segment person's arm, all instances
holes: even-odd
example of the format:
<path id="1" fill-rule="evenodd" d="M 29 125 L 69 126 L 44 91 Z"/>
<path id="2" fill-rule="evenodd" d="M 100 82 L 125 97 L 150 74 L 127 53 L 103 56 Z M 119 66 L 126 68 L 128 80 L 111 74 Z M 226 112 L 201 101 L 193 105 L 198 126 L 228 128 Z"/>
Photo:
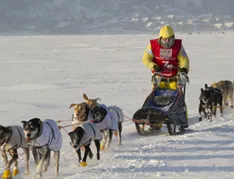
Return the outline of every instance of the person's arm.
<path id="1" fill-rule="evenodd" d="M 190 64 L 188 56 L 183 46 L 182 46 L 180 51 L 177 57 L 177 58 L 179 62 L 178 67 L 181 69 L 187 70 L 184 72 L 188 73 L 189 71 L 189 66 Z"/>
<path id="2" fill-rule="evenodd" d="M 156 65 L 153 61 L 154 57 L 153 53 L 151 49 L 151 45 L 149 44 L 145 50 L 142 58 L 142 62 L 145 66 L 151 70 L 153 70 L 153 67 Z"/>

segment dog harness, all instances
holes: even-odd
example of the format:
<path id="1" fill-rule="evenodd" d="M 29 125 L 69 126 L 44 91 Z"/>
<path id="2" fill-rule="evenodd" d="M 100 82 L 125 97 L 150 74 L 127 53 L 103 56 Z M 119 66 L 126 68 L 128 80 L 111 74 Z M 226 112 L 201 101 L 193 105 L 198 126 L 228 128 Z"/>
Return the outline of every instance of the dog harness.
<path id="1" fill-rule="evenodd" d="M 178 61 L 177 57 L 179 54 L 182 47 L 182 40 L 178 39 L 175 39 L 175 43 L 174 44 L 171 48 L 167 48 L 161 47 L 159 43 L 158 44 L 158 39 L 152 39 L 154 40 L 150 40 L 150 41 L 152 52 L 154 56 L 153 62 L 157 64 L 162 71 L 161 70 L 162 75 L 166 78 L 169 78 L 174 76 L 177 75 L 178 71 Z M 169 69 L 166 67 L 171 66 L 176 68 Z M 153 73 L 154 73 L 153 69 L 152 72 Z"/>
<path id="2" fill-rule="evenodd" d="M 114 106 L 108 106 L 108 110 L 111 112 L 113 109 L 115 111 L 118 117 L 118 121 L 119 123 L 124 121 L 124 115 L 122 109 L 121 110 L 118 106 L 112 105 Z"/>
<path id="3" fill-rule="evenodd" d="M 12 134 L 8 141 L 6 141 L 5 148 L 7 150 L 13 149 L 14 148 L 18 149 L 19 148 L 29 148 L 29 145 L 28 145 L 24 136 L 24 132 L 22 127 L 18 126 L 11 126 L 7 127 L 12 131 Z"/>
<path id="4" fill-rule="evenodd" d="M 42 122 L 42 126 L 40 134 L 37 138 L 31 141 L 30 145 L 34 147 L 42 147 L 48 145 L 49 149 L 53 151 L 58 151 L 61 149 L 62 145 L 62 136 L 61 132 L 58 127 L 55 121 L 50 119 L 48 119 Z"/>
<path id="5" fill-rule="evenodd" d="M 104 119 L 100 122 L 99 123 L 95 123 L 95 124 L 99 130 L 103 130 L 108 129 L 111 127 L 111 117 L 107 108 L 104 104 L 99 104 L 99 106 L 104 108 L 106 110 L 107 114 L 106 114 Z M 93 115 L 91 111 L 90 112 L 88 117 L 88 121 L 94 121 Z"/>
<path id="6" fill-rule="evenodd" d="M 102 135 L 100 131 L 96 126 L 94 123 L 90 122 L 85 122 L 83 123 L 82 124 L 78 126 L 82 128 L 83 128 L 85 132 L 82 139 L 81 140 L 78 147 L 76 148 L 79 148 L 84 145 L 86 145 L 92 141 L 93 140 L 100 140 L 102 139 Z"/>
<path id="7" fill-rule="evenodd" d="M 116 131 L 118 130 L 118 122 L 120 118 L 120 117 L 117 110 L 113 107 L 108 107 L 108 110 L 111 117 L 111 124 L 110 129 Z"/>

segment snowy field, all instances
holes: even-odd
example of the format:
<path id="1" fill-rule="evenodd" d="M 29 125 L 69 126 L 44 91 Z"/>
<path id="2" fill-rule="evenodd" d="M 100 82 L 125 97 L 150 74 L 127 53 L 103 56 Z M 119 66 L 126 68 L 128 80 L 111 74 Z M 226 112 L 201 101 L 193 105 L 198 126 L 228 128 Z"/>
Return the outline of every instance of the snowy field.
<path id="1" fill-rule="evenodd" d="M 223 79 L 232 81 L 234 74 L 234 49 L 234 37 L 232 33 L 220 34 L 216 33 L 212 34 L 177 34 L 184 40 L 183 44 L 191 60 L 190 83 L 187 89 L 186 99 L 189 112 L 189 130 L 183 135 L 170 136 L 166 134 L 143 137 L 137 134 L 134 125 L 128 118 L 132 117 L 135 111 L 140 108 L 143 102 L 151 90 L 151 73 L 141 62 L 142 53 L 153 35 L 78 36 L 0 37 L 0 125 L 21 125 L 20 121 L 38 117 L 42 119 L 49 118 L 56 120 L 71 120 L 72 110 L 68 108 L 71 103 L 78 103 L 83 101 L 82 96 L 84 92 L 91 98 L 101 97 L 102 102 L 109 105 L 114 104 L 123 108 L 126 118 L 123 124 L 123 147 L 116 146 L 117 141 L 115 137 L 110 149 L 101 153 L 101 159 L 98 163 L 95 158 L 88 161 L 88 167 L 79 167 L 77 157 L 70 145 L 70 141 L 66 133 L 62 131 L 64 143 L 61 151 L 60 170 L 60 177 L 53 176 L 54 162 L 52 157 L 50 168 L 43 176 L 47 179 L 57 178 L 66 179 L 76 179 L 81 178 L 94 179 L 129 178 L 140 179 L 144 178 L 177 179 L 202 179 L 206 178 L 219 179 L 234 179 L 234 114 L 231 109 L 225 109 L 223 118 L 218 117 L 212 122 L 203 121 L 198 124 L 198 109 L 200 89 L 205 83 L 209 84 Z M 26 177 L 22 174 L 24 170 L 23 154 L 21 149 L 19 162 L 20 174 L 14 179 L 29 179 L 35 177 L 35 162 L 30 158 L 31 175 Z M 0 173 L 2 174 L 4 168 L 2 158 L 0 164 Z M 60 125 L 69 125 L 71 121 L 65 121 Z"/>

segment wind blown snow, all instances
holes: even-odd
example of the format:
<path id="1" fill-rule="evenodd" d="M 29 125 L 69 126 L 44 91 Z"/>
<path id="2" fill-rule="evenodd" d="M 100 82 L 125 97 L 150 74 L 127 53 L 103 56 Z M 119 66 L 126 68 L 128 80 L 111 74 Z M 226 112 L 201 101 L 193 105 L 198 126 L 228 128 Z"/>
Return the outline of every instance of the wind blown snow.
<path id="1" fill-rule="evenodd" d="M 178 34 L 176 38 L 182 38 L 184 46 L 191 62 L 190 81 L 186 91 L 186 100 L 189 112 L 189 129 L 183 135 L 170 136 L 165 133 L 159 135 L 139 136 L 136 131 L 134 123 L 130 119 L 136 110 L 140 108 L 151 89 L 151 72 L 142 64 L 141 59 L 144 50 L 148 44 L 150 39 L 156 37 L 149 35 L 122 35 L 110 36 L 106 35 L 100 36 L 93 35 L 87 36 L 28 36 L 0 37 L 1 52 L 0 57 L 0 124 L 5 126 L 18 124 L 22 121 L 37 117 L 42 119 L 49 118 L 56 120 L 65 120 L 61 125 L 71 124 L 71 116 L 73 112 L 68 106 L 72 103 L 78 103 L 83 101 L 82 96 L 84 92 L 91 97 L 101 97 L 101 102 L 110 105 L 117 105 L 124 109 L 126 120 L 123 124 L 123 146 L 116 146 L 117 138 L 113 140 L 111 148 L 101 153 L 101 160 L 97 162 L 95 157 L 88 161 L 88 167 L 79 167 L 76 154 L 69 144 L 69 138 L 63 130 L 63 146 L 61 151 L 60 168 L 60 177 L 53 176 L 54 162 L 52 157 L 49 170 L 44 174 L 44 178 L 76 179 L 81 178 L 103 179 L 118 178 L 149 178 L 182 179 L 192 178 L 201 179 L 207 178 L 220 179 L 234 179 L 234 135 L 233 110 L 224 108 L 224 117 L 218 117 L 211 122 L 206 121 L 198 122 L 198 109 L 200 89 L 206 83 L 210 84 L 220 80 L 232 80 L 234 65 L 232 58 L 234 56 L 233 33 L 223 34 Z M 35 174 L 35 164 L 31 156 L 30 161 L 30 176 L 23 176 L 24 166 L 23 152 L 20 150 L 19 158 L 20 174 L 13 178 L 32 178 Z M 4 169 L 4 164 L 0 159 L 0 174 Z M 92 152 L 96 152 L 94 146 Z"/>

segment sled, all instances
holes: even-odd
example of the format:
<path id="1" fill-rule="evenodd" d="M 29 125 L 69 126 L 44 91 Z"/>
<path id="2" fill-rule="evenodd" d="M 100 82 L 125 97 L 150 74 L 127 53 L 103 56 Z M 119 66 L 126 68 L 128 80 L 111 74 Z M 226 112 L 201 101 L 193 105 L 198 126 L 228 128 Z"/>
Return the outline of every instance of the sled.
<path id="1" fill-rule="evenodd" d="M 163 89 L 158 86 L 162 80 L 168 80 L 160 73 L 155 73 L 152 77 L 152 81 L 154 85 L 152 92 L 148 96 L 144 102 L 141 108 L 136 111 L 133 116 L 133 121 L 135 124 L 136 129 L 139 135 L 144 135 L 147 133 L 157 130 L 159 125 L 166 125 L 169 135 L 173 135 L 179 132 L 183 132 L 188 126 L 187 114 L 185 100 L 186 84 L 189 80 L 188 76 L 184 73 L 178 74 L 177 81 L 177 87 L 175 90 L 169 89 Z M 151 130 L 144 130 L 147 125 Z"/>

